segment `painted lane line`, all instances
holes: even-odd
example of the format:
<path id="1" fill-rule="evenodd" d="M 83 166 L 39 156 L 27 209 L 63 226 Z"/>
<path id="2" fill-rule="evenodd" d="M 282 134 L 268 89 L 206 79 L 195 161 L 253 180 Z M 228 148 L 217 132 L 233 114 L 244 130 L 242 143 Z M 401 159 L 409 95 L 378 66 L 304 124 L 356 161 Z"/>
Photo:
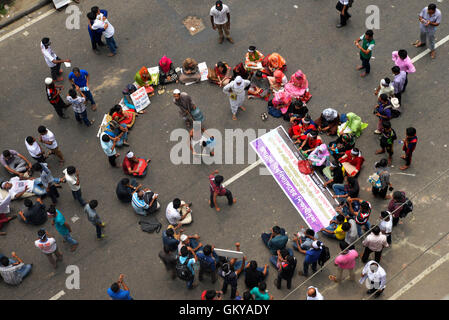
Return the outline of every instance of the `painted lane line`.
<path id="1" fill-rule="evenodd" d="M 442 264 L 449 260 L 449 253 L 447 253 L 447 254 L 438 260 L 433 264 L 426 269 L 420 274 L 403 287 L 389 298 L 387 299 L 390 300 L 396 300 L 407 291 L 417 284 L 420 281 L 425 277 L 434 271 Z"/>
<path id="2" fill-rule="evenodd" d="M 431 50 L 427 49 L 421 53 L 412 59 L 411 58 L 412 63 L 416 62 L 417 61 L 429 53 L 431 52 L 429 51 Z M 442 45 L 448 41 L 449 41 L 449 35 L 447 36 L 435 44 L 435 49 Z"/>
<path id="3" fill-rule="evenodd" d="M 28 22 L 21 26 L 0 37 L 0 42 L 1 42 L 10 37 L 21 31 L 39 21 L 45 18 L 55 12 L 56 12 L 56 9 L 52 8 L 52 9 L 37 17 Z"/>
<path id="4" fill-rule="evenodd" d="M 228 180 L 223 183 L 224 188 L 236 180 L 250 171 L 258 166 L 263 163 L 262 159 L 260 159 L 255 162 L 240 172 L 232 177 Z"/>
<path id="5" fill-rule="evenodd" d="M 65 296 L 65 292 L 62 290 L 55 295 L 48 300 L 57 300 L 63 296 L 64 294 Z"/>

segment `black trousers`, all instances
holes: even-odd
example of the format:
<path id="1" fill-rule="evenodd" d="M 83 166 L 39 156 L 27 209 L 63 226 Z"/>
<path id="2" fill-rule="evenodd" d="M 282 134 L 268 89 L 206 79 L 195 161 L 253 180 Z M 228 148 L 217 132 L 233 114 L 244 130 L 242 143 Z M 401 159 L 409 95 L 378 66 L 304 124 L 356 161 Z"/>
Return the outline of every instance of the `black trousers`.
<path id="1" fill-rule="evenodd" d="M 282 277 L 280 272 L 278 272 L 278 275 L 276 281 L 276 287 L 279 289 L 281 289 L 281 285 L 282 279 L 283 279 L 287 281 L 287 289 L 291 289 L 291 287 L 292 277 L 288 278 L 284 278 Z M 293 277 L 293 274 L 292 275 Z"/>
<path id="2" fill-rule="evenodd" d="M 228 282 L 229 281 L 224 280 L 222 290 L 223 294 L 226 294 L 228 286 L 229 285 L 231 285 L 231 295 L 230 299 L 233 300 L 235 299 L 236 295 L 237 287 L 237 283 L 236 281 L 232 283 Z"/>
<path id="3" fill-rule="evenodd" d="M 214 283 L 216 282 L 217 278 L 217 271 L 215 270 L 212 271 L 210 268 L 204 267 L 200 265 L 199 276 L 199 281 L 202 281 L 203 279 L 204 273 L 209 273 L 211 276 L 211 282 Z"/>
<path id="4" fill-rule="evenodd" d="M 226 192 L 224 196 L 226 196 L 228 201 L 228 205 L 233 205 L 233 196 L 230 190 L 226 189 Z M 213 200 L 214 194 L 212 191 L 210 194 L 210 207 L 213 208 L 215 207 Z M 218 195 L 217 197 L 219 197 Z"/>
<path id="5" fill-rule="evenodd" d="M 55 67 L 50 67 L 51 71 L 51 75 L 53 80 L 57 80 L 57 78 L 58 78 L 61 67 L 61 63 L 59 63 L 54 66 Z M 55 59 L 60 60 L 60 58 L 58 57 Z"/>
<path id="6" fill-rule="evenodd" d="M 380 263 L 381 258 L 382 254 L 382 250 L 378 252 L 374 251 L 373 251 L 367 247 L 366 246 L 361 260 L 362 260 L 363 264 L 364 263 L 368 262 L 369 257 L 372 252 L 376 253 L 375 254 L 375 258 L 374 260 L 378 263 Z"/>
<path id="7" fill-rule="evenodd" d="M 57 198 L 59 198 L 59 194 L 56 187 L 53 184 L 49 186 L 49 192 L 48 190 L 47 194 L 51 199 L 53 204 L 56 204 L 57 202 Z"/>
<path id="8" fill-rule="evenodd" d="M 399 217 L 393 217 L 393 226 L 396 226 L 398 223 L 400 219 Z"/>
<path id="9" fill-rule="evenodd" d="M 399 100 L 399 104 L 401 105 L 402 99 L 401 100 L 403 91 L 399 93 L 395 93 L 395 97 Z M 405 89 L 405 86 L 404 87 Z"/>
<path id="10" fill-rule="evenodd" d="M 116 155 L 112 155 L 114 156 L 109 156 L 108 159 L 111 166 L 116 167 Z"/>
<path id="11" fill-rule="evenodd" d="M 362 60 L 362 66 L 364 70 L 365 68 L 365 71 L 368 75 L 370 72 L 370 59 L 366 59 L 361 56 L 360 55 L 361 62 Z"/>
<path id="12" fill-rule="evenodd" d="M 348 11 L 348 10 L 347 8 L 344 15 L 343 16 L 340 11 L 340 23 L 342 25 L 346 25 L 347 23 L 347 21 L 351 16 Z"/>
<path id="13" fill-rule="evenodd" d="M 64 115 L 64 109 L 68 107 L 63 101 L 61 97 L 59 98 L 59 102 L 55 103 L 51 103 L 59 117 L 63 117 Z"/>

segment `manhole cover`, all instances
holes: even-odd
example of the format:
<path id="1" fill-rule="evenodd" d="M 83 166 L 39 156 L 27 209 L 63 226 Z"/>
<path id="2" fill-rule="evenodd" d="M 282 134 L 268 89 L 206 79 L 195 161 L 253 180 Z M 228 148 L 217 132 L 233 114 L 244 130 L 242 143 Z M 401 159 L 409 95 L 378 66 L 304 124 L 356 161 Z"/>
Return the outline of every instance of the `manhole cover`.
<path id="1" fill-rule="evenodd" d="M 201 18 L 190 16 L 189 16 L 183 20 L 183 23 L 192 36 L 200 32 L 205 29 L 205 27 L 203 22 Z"/>

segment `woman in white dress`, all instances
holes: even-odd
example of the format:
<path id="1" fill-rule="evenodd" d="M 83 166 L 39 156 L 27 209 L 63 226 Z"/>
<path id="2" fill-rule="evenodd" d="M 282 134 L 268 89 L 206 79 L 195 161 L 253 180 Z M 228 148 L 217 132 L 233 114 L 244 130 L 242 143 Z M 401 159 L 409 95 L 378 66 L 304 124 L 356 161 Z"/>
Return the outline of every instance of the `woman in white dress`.
<path id="1" fill-rule="evenodd" d="M 245 99 L 245 88 L 250 85 L 250 80 L 244 80 L 239 76 L 238 76 L 223 88 L 223 92 L 229 96 L 230 105 L 232 114 L 233 114 L 232 119 L 237 120 L 236 114 L 240 107 L 243 111 L 247 110 L 242 106 Z"/>
<path id="2" fill-rule="evenodd" d="M 365 281 L 366 286 L 368 290 L 366 294 L 371 294 L 375 293 L 375 297 L 378 297 L 384 290 L 386 286 L 386 272 L 378 263 L 371 259 L 365 266 L 362 272 L 362 277 L 360 281 L 361 285 Z"/>

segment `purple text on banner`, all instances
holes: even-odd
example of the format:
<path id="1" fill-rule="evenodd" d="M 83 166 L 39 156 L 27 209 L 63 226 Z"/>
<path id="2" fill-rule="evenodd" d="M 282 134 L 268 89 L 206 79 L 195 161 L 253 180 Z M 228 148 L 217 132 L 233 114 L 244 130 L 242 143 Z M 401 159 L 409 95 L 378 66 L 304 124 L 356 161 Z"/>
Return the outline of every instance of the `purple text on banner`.
<path id="1" fill-rule="evenodd" d="M 257 139 L 251 143 L 268 168 L 271 172 L 273 176 L 284 191 L 290 200 L 300 213 L 311 229 L 312 228 L 316 232 L 320 230 L 324 227 L 320 221 L 316 216 L 314 211 L 308 204 L 294 185 L 286 173 L 273 156 L 261 139 Z"/>

